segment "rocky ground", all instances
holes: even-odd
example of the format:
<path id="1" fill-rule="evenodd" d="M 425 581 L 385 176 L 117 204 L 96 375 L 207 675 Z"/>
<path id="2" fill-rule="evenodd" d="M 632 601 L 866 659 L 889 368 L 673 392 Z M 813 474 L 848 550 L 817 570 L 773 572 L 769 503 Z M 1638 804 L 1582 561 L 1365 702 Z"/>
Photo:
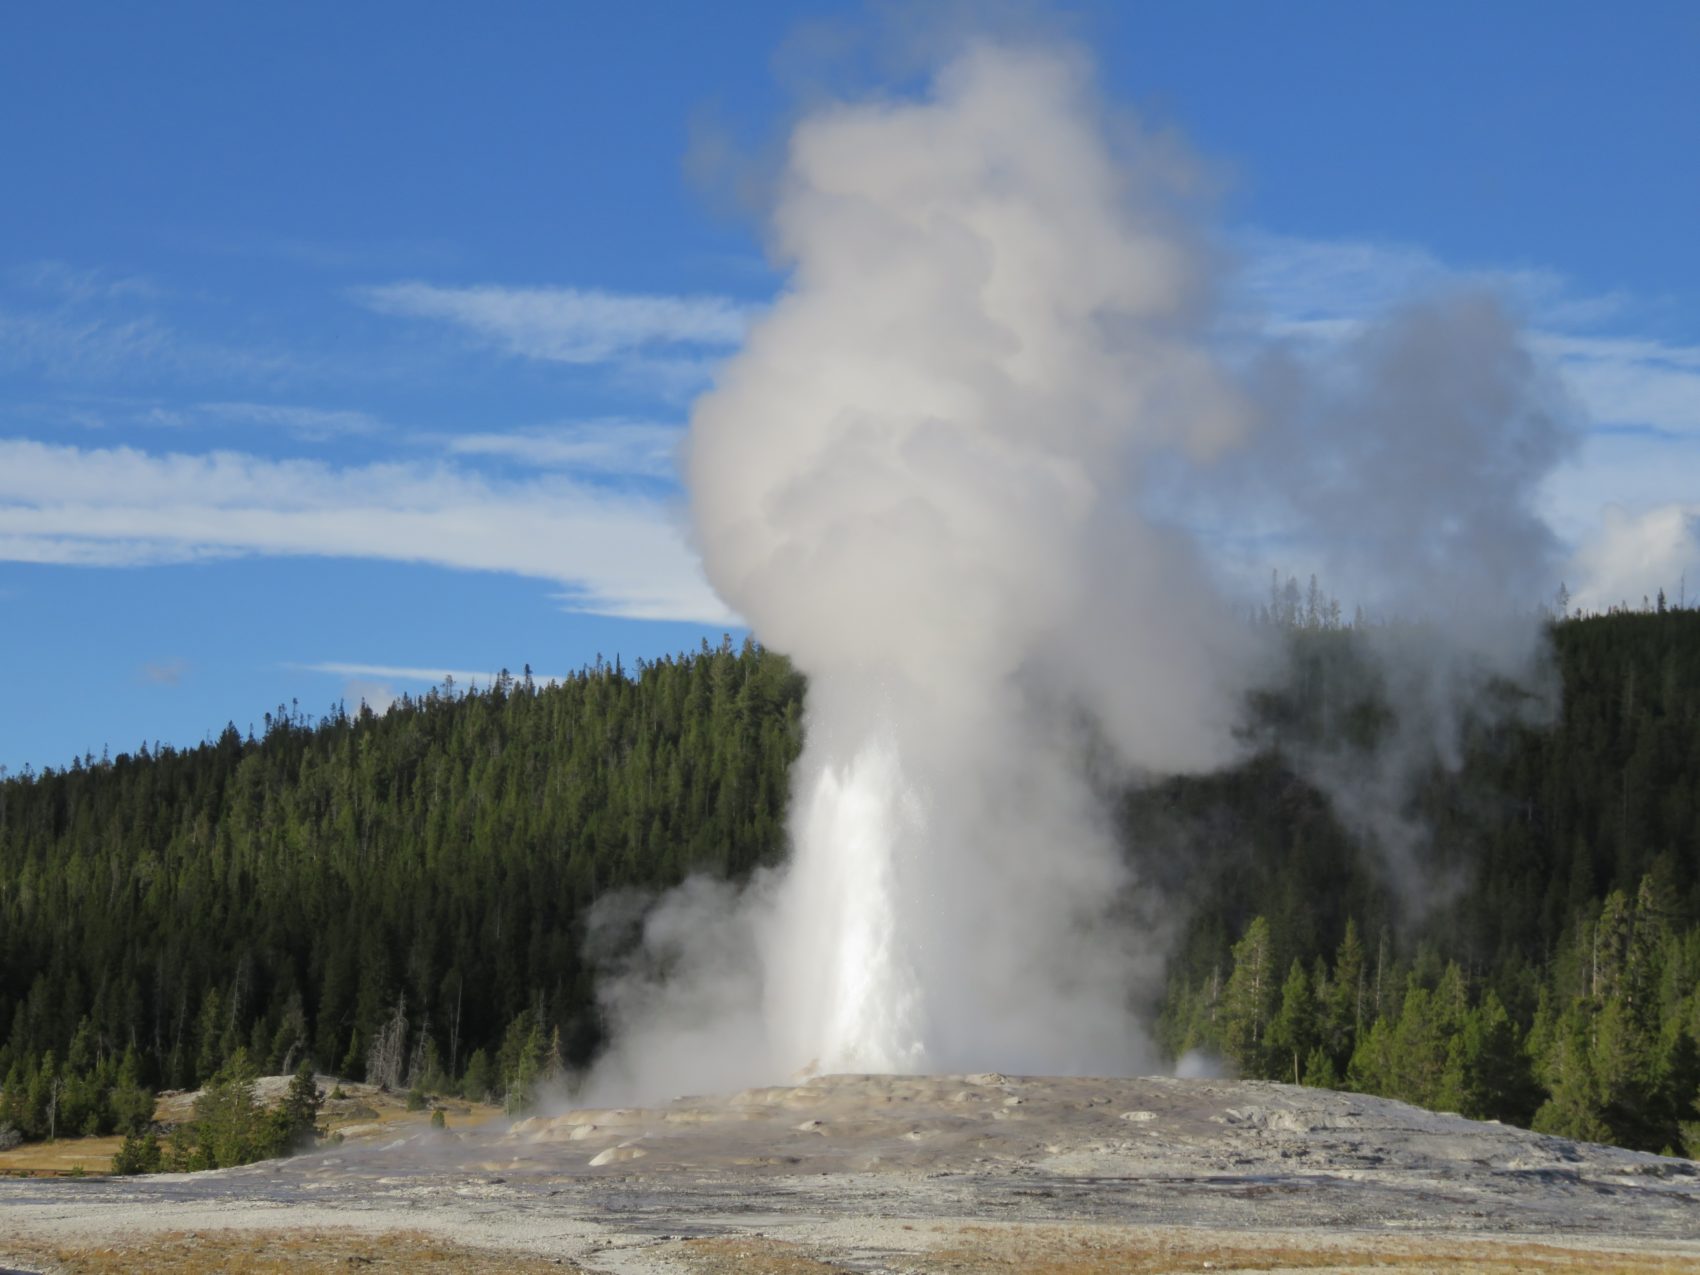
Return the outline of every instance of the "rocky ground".
<path id="1" fill-rule="evenodd" d="M 775 1272 L 1116 1271 L 1245 1270 L 1700 1271 L 1700 1164 L 1561 1140 L 1355 1095 L 1252 1082 L 976 1077 L 832 1077 L 715 1100 L 686 1098 L 659 1109 L 584 1111 L 441 1133 L 411 1131 L 240 1170 L 142 1179 L 0 1181 L 0 1268 L 33 1271 L 378 1269 Z"/>

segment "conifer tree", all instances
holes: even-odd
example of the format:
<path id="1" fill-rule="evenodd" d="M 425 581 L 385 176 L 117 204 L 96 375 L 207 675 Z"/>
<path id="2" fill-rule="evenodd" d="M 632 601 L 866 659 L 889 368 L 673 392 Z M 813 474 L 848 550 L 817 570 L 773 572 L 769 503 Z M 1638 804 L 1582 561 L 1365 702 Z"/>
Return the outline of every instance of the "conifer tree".
<path id="1" fill-rule="evenodd" d="M 1273 948 L 1269 922 L 1260 914 L 1250 922 L 1243 937 L 1232 950 L 1232 969 L 1223 994 L 1220 1037 L 1224 1053 L 1246 1075 L 1262 1075 L 1267 1049 L 1266 1033 L 1277 995 Z"/>
<path id="2" fill-rule="evenodd" d="M 1295 956 L 1282 989 L 1280 1008 L 1269 1026 L 1267 1040 L 1271 1054 L 1288 1060 L 1282 1064 L 1282 1078 L 1289 1076 L 1294 1084 L 1302 1083 L 1304 1059 L 1316 1048 L 1317 1040 L 1316 1006 L 1309 979 L 1299 959 Z"/>

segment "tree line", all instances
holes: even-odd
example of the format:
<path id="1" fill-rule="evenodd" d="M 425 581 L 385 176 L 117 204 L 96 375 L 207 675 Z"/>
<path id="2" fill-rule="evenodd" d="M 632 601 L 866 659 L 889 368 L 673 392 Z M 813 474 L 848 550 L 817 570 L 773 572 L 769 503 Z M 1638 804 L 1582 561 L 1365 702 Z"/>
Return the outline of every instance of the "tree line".
<path id="1" fill-rule="evenodd" d="M 488 689 L 460 695 L 448 687 L 400 700 L 383 715 L 339 708 L 316 722 L 288 707 L 245 736 L 233 726 L 195 749 L 157 747 L 0 781 L 0 1123 L 31 1137 L 131 1129 L 144 1102 L 134 1092 L 200 1087 L 242 1052 L 260 1072 L 289 1073 L 305 1058 L 348 1077 L 499 1096 L 591 1058 L 602 1040 L 584 931 L 590 903 L 612 888 L 664 889 L 696 871 L 738 877 L 780 856 L 788 769 L 801 744 L 802 681 L 782 657 L 730 644 L 627 668 L 601 662 L 556 685 L 503 675 Z"/>
<path id="2" fill-rule="evenodd" d="M 1575 1137 L 1700 1156 L 1700 624 L 1700 611 L 1658 606 L 1554 623 L 1549 631 L 1563 694 L 1555 721 L 1488 712 L 1469 730 L 1459 765 L 1432 762 L 1413 785 L 1405 817 L 1424 832 L 1422 878 L 1416 888 L 1363 850 L 1291 760 L 1327 717 L 1326 734 L 1373 742 L 1382 710 L 1362 662 L 1361 634 L 1297 623 L 1291 677 L 1262 707 L 1270 745 L 1236 771 L 1130 794 L 1124 814 L 1130 840 L 1184 845 L 1184 870 L 1166 884 L 1187 901 L 1188 921 L 1158 1013 L 1159 1040 L 1176 1057 L 1200 1049 L 1245 1075 L 1366 1092 Z"/>
<path id="3" fill-rule="evenodd" d="M 0 782 L 0 1125 L 29 1137 L 144 1129 L 153 1090 L 194 1088 L 238 1068 L 288 1074 L 304 1061 L 351 1078 L 523 1104 L 539 1084 L 587 1065 L 604 1042 L 585 930 L 591 904 L 612 889 L 662 890 L 699 871 L 736 879 L 781 857 L 789 768 L 802 745 L 803 680 L 782 656 L 729 642 L 631 668 L 600 662 L 558 685 L 505 676 L 483 691 L 432 690 L 377 714 L 340 708 L 314 721 L 292 706 L 191 749 L 151 747 Z M 1467 732 L 1460 764 L 1424 771 L 1402 816 L 1425 829 L 1424 867 L 1435 897 L 1414 911 L 1403 883 L 1345 827 L 1296 761 L 1301 746 L 1371 747 L 1390 711 L 1364 656 L 1364 634 L 1314 589 L 1275 597 L 1269 619 L 1290 630 L 1292 675 L 1255 702 L 1252 755 L 1230 771 L 1130 788 L 1119 812 L 1128 855 L 1185 919 L 1161 1002 L 1148 1006 L 1170 1051 L 1210 1050 L 1247 1075 L 1342 1086 L 1656 1150 L 1689 1148 L 1700 1010 L 1700 613 L 1679 609 L 1556 621 L 1549 630 L 1564 696 L 1555 720 L 1490 713 Z"/>

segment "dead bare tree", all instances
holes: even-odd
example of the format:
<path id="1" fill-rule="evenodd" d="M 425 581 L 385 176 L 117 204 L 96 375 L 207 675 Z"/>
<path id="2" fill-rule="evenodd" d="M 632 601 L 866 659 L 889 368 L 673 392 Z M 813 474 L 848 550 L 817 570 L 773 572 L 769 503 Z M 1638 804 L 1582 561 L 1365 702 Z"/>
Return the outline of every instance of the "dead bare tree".
<path id="1" fill-rule="evenodd" d="M 453 975 L 455 982 L 455 1000 L 450 1020 L 449 1041 L 449 1074 L 451 1078 L 458 1079 L 460 1075 L 458 1054 L 459 1050 L 463 981 L 457 969 Z"/>
<path id="2" fill-rule="evenodd" d="M 387 1090 L 399 1086 L 405 1062 L 408 1027 L 405 1009 L 405 992 L 398 996 L 396 1008 L 391 1017 L 376 1033 L 368 1052 L 367 1065 L 367 1080 Z"/>
<path id="3" fill-rule="evenodd" d="M 430 1018 L 427 1012 L 415 1037 L 413 1047 L 410 1053 L 406 1071 L 405 1082 L 407 1089 L 411 1091 L 419 1086 L 425 1074 L 426 1067 L 427 1047 L 430 1035 Z"/>

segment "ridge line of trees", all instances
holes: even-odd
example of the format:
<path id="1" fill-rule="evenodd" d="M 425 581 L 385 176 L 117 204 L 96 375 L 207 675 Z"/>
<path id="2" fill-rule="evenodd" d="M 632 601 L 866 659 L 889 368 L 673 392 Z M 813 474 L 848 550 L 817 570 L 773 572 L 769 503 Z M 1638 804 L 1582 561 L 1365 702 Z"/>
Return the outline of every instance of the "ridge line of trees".
<path id="1" fill-rule="evenodd" d="M 592 666 L 557 686 L 503 676 L 485 690 L 406 697 L 384 714 L 340 709 L 315 722 L 281 708 L 256 738 L 231 729 L 195 749 L 153 748 L 0 780 L 0 1137 L 145 1130 L 155 1090 L 199 1088 L 245 1055 L 252 1069 L 285 1075 L 306 1060 L 350 1078 L 523 1105 L 538 1085 L 587 1065 L 604 1042 L 584 924 L 592 902 L 613 889 L 664 890 L 695 871 L 736 879 L 782 856 L 789 769 L 802 744 L 803 680 L 780 655 L 727 642 L 673 660 Z M 1150 1009 L 1169 1050 L 1213 1049 L 1249 1075 L 1340 1085 L 1653 1150 L 1694 1148 L 1692 1059 L 1700 1014 L 1700 611 L 1682 608 L 1556 621 L 1550 630 L 1564 694 L 1557 721 L 1484 720 L 1466 737 L 1462 765 L 1423 775 L 1402 815 L 1425 830 L 1434 904 L 1413 917 L 1394 881 L 1282 754 L 1286 742 L 1338 731 L 1341 749 L 1372 741 L 1389 711 L 1363 672 L 1361 640 L 1318 595 L 1318 625 L 1292 625 L 1293 677 L 1255 704 L 1262 750 L 1231 772 L 1165 781 L 1127 793 L 1119 815 L 1128 853 L 1186 921 L 1171 957 L 1168 990 Z"/>

